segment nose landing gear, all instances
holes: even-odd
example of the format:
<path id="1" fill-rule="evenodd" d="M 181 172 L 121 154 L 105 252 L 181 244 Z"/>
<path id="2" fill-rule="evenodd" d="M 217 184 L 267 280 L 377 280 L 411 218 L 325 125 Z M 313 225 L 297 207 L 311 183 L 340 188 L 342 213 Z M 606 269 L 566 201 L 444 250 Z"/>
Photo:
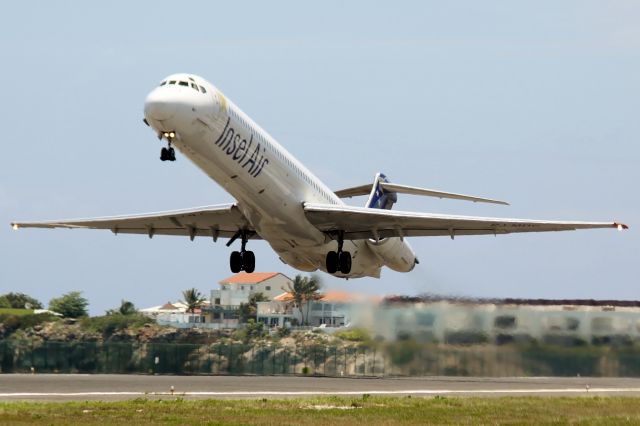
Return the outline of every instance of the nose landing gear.
<path id="1" fill-rule="evenodd" d="M 248 273 L 254 272 L 255 268 L 255 256 L 254 252 L 246 250 L 246 244 L 249 237 L 248 233 L 242 229 L 226 244 L 229 246 L 240 236 L 242 240 L 240 251 L 233 251 L 230 256 L 230 268 L 232 273 L 237 273 L 243 270 Z"/>
<path id="2" fill-rule="evenodd" d="M 167 141 L 168 145 L 166 148 L 162 147 L 160 157 L 161 161 L 174 161 L 176 160 L 174 148 L 171 146 L 172 142 L 175 137 L 175 132 L 165 132 L 159 135 L 160 138 L 164 137 Z"/>
<path id="3" fill-rule="evenodd" d="M 328 251 L 326 258 L 326 268 L 328 273 L 334 274 L 338 271 L 344 274 L 350 273 L 352 264 L 352 260 L 351 253 L 347 251 L 343 251 L 344 233 L 340 232 L 338 235 L 338 251 Z"/>

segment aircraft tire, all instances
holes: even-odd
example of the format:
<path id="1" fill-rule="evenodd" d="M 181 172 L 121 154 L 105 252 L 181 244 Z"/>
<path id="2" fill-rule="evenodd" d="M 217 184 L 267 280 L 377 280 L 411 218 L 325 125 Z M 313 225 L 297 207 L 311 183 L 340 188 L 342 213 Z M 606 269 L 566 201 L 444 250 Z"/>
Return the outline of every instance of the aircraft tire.
<path id="1" fill-rule="evenodd" d="M 242 254 L 242 258 L 243 268 L 245 272 L 250 273 L 254 272 L 255 268 L 255 256 L 254 252 L 250 251 L 247 251 Z"/>
<path id="2" fill-rule="evenodd" d="M 337 272 L 339 265 L 339 257 L 337 252 L 333 251 L 329 251 L 327 254 L 326 259 L 326 267 L 327 271 L 329 274 L 333 274 Z"/>
<path id="3" fill-rule="evenodd" d="M 352 260 L 350 252 L 349 252 L 344 251 L 339 254 L 339 258 L 340 272 L 344 274 L 346 274 L 350 273 L 352 264 Z"/>
<path id="4" fill-rule="evenodd" d="M 168 158 L 168 154 L 167 149 L 163 147 L 161 150 L 161 154 L 160 157 L 161 161 L 166 161 Z"/>
<path id="5" fill-rule="evenodd" d="M 241 253 L 237 251 L 233 251 L 230 256 L 230 268 L 232 273 L 237 273 L 241 271 L 242 269 L 242 257 Z"/>

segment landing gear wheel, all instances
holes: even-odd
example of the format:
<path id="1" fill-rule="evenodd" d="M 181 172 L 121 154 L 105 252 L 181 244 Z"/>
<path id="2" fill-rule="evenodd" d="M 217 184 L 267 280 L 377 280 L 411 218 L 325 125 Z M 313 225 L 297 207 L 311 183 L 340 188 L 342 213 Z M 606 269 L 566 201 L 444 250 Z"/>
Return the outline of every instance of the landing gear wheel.
<path id="1" fill-rule="evenodd" d="M 326 259 L 326 267 L 327 271 L 329 274 L 333 274 L 337 272 L 339 265 L 339 257 L 337 252 L 333 251 L 329 251 L 327 254 Z"/>
<path id="2" fill-rule="evenodd" d="M 161 149 L 161 153 L 160 157 L 161 161 L 167 161 L 169 158 L 169 156 L 167 148 L 162 147 L 164 148 Z"/>
<path id="3" fill-rule="evenodd" d="M 246 251 L 242 253 L 242 263 L 243 269 L 245 272 L 250 273 L 254 272 L 255 268 L 255 257 L 254 252 L 250 251 Z"/>
<path id="4" fill-rule="evenodd" d="M 350 273 L 352 264 L 352 260 L 350 252 L 349 252 L 344 251 L 339 253 L 339 262 L 340 268 L 339 268 L 341 273 L 346 274 Z"/>
<path id="5" fill-rule="evenodd" d="M 174 148 L 170 147 L 167 149 L 168 153 L 168 160 L 171 161 L 176 161 L 175 152 Z"/>
<path id="6" fill-rule="evenodd" d="M 231 252 L 230 261 L 230 266 L 231 272 L 236 273 L 240 272 L 242 270 L 243 262 L 243 258 L 240 252 L 236 251 Z"/>

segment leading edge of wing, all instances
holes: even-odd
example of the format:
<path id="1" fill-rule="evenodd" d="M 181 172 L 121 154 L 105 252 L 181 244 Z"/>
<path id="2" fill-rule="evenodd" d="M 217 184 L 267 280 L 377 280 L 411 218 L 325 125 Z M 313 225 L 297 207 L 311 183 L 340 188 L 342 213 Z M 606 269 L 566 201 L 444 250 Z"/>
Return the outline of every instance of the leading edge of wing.
<path id="1" fill-rule="evenodd" d="M 331 205 L 307 203 L 304 207 L 308 220 L 323 232 L 344 231 L 345 237 L 353 239 L 380 238 L 395 236 L 438 236 L 502 234 L 524 232 L 560 231 L 582 229 L 607 228 L 628 229 L 627 225 L 616 222 L 558 221 L 464 216 L 374 209 L 341 205 Z"/>
<path id="2" fill-rule="evenodd" d="M 188 235 L 192 240 L 197 236 L 212 236 L 215 242 L 218 237 L 227 238 L 233 238 L 239 230 L 254 231 L 235 203 L 160 212 L 81 219 L 71 219 L 35 222 L 15 222 L 11 224 L 14 229 L 27 228 L 68 228 L 101 229 L 110 230 L 116 234 L 146 234 L 150 237 L 157 235 Z M 259 239 L 256 233 L 250 238 Z"/>
<path id="3" fill-rule="evenodd" d="M 205 213 L 218 213 L 231 212 L 236 207 L 235 204 L 222 204 L 218 205 L 205 206 L 175 210 L 136 214 L 97 217 L 91 218 L 65 219 L 57 220 L 14 222 L 10 225 L 15 229 L 22 228 L 80 228 L 89 227 L 94 224 L 97 225 L 107 222 L 127 220 L 136 220 L 168 218 L 176 216 L 195 215 Z"/>

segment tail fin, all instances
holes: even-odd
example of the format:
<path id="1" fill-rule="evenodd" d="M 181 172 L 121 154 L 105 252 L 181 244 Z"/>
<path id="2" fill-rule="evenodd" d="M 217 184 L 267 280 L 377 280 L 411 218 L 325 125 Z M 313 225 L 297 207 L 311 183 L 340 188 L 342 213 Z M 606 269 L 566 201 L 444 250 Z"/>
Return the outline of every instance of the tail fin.
<path id="1" fill-rule="evenodd" d="M 382 187 L 381 183 L 390 183 L 387 177 L 381 173 L 377 173 L 374 180 L 368 200 L 366 204 L 367 208 L 385 209 L 389 210 L 392 209 L 393 204 L 397 202 L 397 196 L 396 192 L 385 191 Z"/>

